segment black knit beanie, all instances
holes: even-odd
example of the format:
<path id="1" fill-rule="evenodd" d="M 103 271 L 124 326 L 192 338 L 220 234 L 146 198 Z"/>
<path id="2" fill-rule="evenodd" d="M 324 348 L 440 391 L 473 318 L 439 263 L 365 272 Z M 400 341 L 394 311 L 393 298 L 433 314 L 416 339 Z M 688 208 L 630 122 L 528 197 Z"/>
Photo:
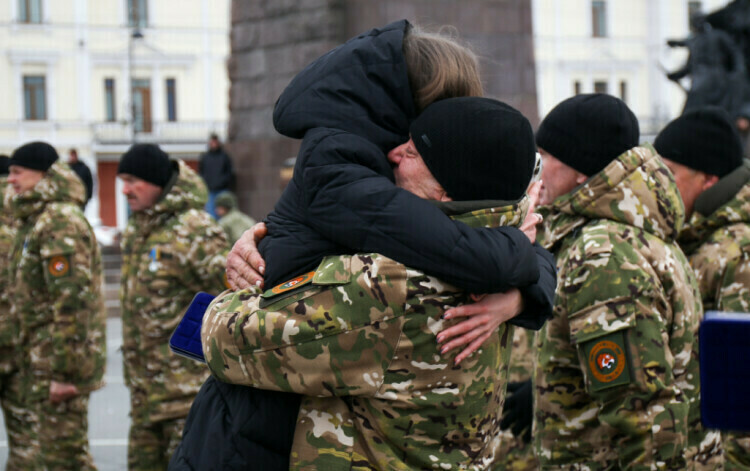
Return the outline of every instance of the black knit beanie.
<path id="1" fill-rule="evenodd" d="M 741 140 L 731 121 L 729 114 L 724 109 L 714 106 L 708 106 L 688 111 L 668 124 L 655 139 L 654 146 L 658 153 L 663 157 L 696 170 L 721 177 L 726 175 L 742 164 L 743 153 Z"/>
<path id="2" fill-rule="evenodd" d="M 19 166 L 30 169 L 46 172 L 58 158 L 58 152 L 49 144 L 44 142 L 36 141 L 24 145 L 16 149 L 8 162 L 8 166 Z"/>
<path id="3" fill-rule="evenodd" d="M 172 175 L 172 167 L 168 155 L 155 144 L 135 144 L 121 157 L 118 168 L 118 174 L 129 174 L 161 187 L 165 187 L 169 181 Z"/>
<path id="4" fill-rule="evenodd" d="M 8 175 L 9 171 L 9 157 L 6 155 L 0 155 L 0 176 L 3 176 Z"/>
<path id="5" fill-rule="evenodd" d="M 523 196 L 532 176 L 536 152 L 531 124 L 519 111 L 494 99 L 475 97 L 462 97 L 442 100 L 429 105 L 411 125 L 410 130 L 411 138 L 428 168 L 450 197 L 456 201 L 491 200 L 516 200 Z"/>
<path id="6" fill-rule="evenodd" d="M 549 112 L 540 125 L 535 137 L 537 145 L 562 162 L 587 176 L 592 176 L 600 171 L 621 154 L 639 144 L 639 124 L 634 114 L 621 99 L 605 94 L 582 94 L 564 100 Z"/>

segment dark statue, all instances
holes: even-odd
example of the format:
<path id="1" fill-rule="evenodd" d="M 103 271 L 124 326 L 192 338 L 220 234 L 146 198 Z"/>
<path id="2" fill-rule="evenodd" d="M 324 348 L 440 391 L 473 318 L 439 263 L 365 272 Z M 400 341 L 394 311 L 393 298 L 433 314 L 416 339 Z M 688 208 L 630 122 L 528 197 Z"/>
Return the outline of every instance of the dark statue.
<path id="1" fill-rule="evenodd" d="M 748 69 L 750 65 L 750 0 L 735 0 L 722 9 L 708 15 L 695 14 L 691 20 L 691 35 L 682 40 L 670 40 L 666 43 L 671 47 L 687 47 L 689 51 L 688 60 L 682 68 L 667 74 L 667 78 L 676 82 L 689 75 L 691 82 L 683 112 L 688 110 L 707 105 L 719 106 L 727 110 L 730 115 L 736 118 L 750 110 L 750 85 Z"/>

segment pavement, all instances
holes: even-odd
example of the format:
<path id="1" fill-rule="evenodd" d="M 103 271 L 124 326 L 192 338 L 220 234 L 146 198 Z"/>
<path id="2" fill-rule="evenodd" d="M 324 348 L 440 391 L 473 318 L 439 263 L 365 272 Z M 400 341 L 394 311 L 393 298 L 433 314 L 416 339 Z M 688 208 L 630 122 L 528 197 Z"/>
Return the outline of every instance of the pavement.
<path id="1" fill-rule="evenodd" d="M 105 378 L 106 382 L 105 387 L 91 394 L 89 412 L 89 438 L 92 456 L 99 471 L 119 471 L 127 469 L 127 438 L 130 421 L 129 416 L 129 395 L 123 379 L 122 354 L 120 349 L 122 342 L 122 327 L 120 318 L 107 318 L 107 366 Z M 7 461 L 8 447 L 4 424 L 0 413 L 0 469 L 4 469 Z"/>

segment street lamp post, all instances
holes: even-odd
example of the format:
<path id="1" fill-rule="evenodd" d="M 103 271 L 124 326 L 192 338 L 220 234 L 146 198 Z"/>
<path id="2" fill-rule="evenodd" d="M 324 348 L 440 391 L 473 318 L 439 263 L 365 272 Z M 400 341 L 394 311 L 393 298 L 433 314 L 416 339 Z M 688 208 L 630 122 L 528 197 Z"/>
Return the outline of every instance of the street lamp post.
<path id="1" fill-rule="evenodd" d="M 133 76 L 133 58 L 134 44 L 135 40 L 144 38 L 138 27 L 133 27 L 128 40 L 128 83 L 130 98 L 130 125 L 131 137 L 130 135 L 131 145 L 136 143 L 136 114 L 135 91 L 133 84 L 134 81 Z"/>

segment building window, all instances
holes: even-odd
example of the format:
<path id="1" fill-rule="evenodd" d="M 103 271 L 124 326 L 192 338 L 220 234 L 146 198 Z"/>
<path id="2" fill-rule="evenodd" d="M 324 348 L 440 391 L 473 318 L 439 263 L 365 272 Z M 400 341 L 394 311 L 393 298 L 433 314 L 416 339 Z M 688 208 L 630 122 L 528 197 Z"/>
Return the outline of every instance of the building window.
<path id="1" fill-rule="evenodd" d="M 106 78 L 104 81 L 105 103 L 105 117 L 106 121 L 111 122 L 116 121 L 116 111 L 115 84 L 115 80 L 111 78 Z"/>
<path id="2" fill-rule="evenodd" d="M 606 10 L 606 2 L 602 0 L 595 0 L 591 2 L 592 16 L 592 37 L 607 37 Z"/>
<path id="3" fill-rule="evenodd" d="M 579 95 L 582 93 L 581 82 L 577 80 L 575 80 L 573 86 L 574 84 L 574 95 Z"/>
<path id="4" fill-rule="evenodd" d="M 622 101 L 627 103 L 627 82 L 623 80 L 624 81 L 620 81 L 620 98 Z"/>
<path id="5" fill-rule="evenodd" d="M 25 115 L 25 120 L 47 120 L 46 105 L 45 76 L 24 76 L 23 80 Z"/>
<path id="6" fill-rule="evenodd" d="M 128 0 L 127 4 L 128 6 L 128 23 L 130 27 L 141 28 L 145 28 L 148 23 L 148 15 L 147 0 Z"/>
<path id="7" fill-rule="evenodd" d="M 37 24 L 42 23 L 42 0 L 18 0 L 19 10 L 19 22 L 26 23 L 35 23 Z"/>
<path id="8" fill-rule="evenodd" d="M 595 81 L 594 84 L 594 93 L 604 93 L 604 94 L 608 93 L 608 85 L 606 81 Z"/>
<path id="9" fill-rule="evenodd" d="M 689 1 L 687 6 L 688 10 L 688 29 L 692 31 L 692 22 L 694 17 L 702 12 L 702 1 Z"/>
<path id="10" fill-rule="evenodd" d="M 151 107 L 151 88 L 149 79 L 133 79 L 132 83 L 133 117 L 134 121 L 133 124 L 136 132 L 150 133 L 152 130 Z"/>
<path id="11" fill-rule="evenodd" d="M 171 122 L 177 121 L 176 108 L 176 79 L 172 78 L 168 78 L 166 81 L 166 90 L 167 120 Z"/>

